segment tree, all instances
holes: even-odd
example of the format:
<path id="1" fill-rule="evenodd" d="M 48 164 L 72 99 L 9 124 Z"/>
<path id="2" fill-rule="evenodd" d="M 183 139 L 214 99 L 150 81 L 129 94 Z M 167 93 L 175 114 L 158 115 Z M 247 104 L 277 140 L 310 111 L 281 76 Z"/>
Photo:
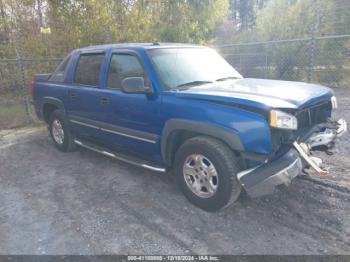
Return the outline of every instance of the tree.
<path id="1" fill-rule="evenodd" d="M 236 29 L 240 32 L 250 30 L 254 27 L 256 18 L 256 14 L 257 10 L 262 9 L 265 5 L 267 1 L 268 0 L 230 0 L 231 19 Z"/>

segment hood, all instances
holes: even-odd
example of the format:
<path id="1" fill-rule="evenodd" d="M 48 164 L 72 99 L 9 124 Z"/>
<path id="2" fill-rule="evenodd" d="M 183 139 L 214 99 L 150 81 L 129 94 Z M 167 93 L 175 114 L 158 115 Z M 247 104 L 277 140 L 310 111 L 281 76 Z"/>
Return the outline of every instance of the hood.
<path id="1" fill-rule="evenodd" d="M 295 109 L 300 109 L 308 107 L 330 99 L 333 94 L 332 90 L 326 87 L 319 85 L 299 82 L 259 79 L 245 78 L 244 79 L 240 79 L 213 83 L 192 87 L 183 91 L 179 91 L 176 95 L 179 97 L 197 99 L 215 102 L 234 103 L 264 109 L 278 108 Z"/>

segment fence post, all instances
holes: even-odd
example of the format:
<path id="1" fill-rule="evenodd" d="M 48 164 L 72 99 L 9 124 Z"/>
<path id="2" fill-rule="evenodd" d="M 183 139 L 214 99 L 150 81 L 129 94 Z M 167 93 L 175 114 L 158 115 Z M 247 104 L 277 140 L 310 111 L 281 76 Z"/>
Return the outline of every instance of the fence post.
<path id="1" fill-rule="evenodd" d="M 21 43 L 17 34 L 19 34 L 19 31 L 17 30 L 14 35 L 16 36 L 14 37 L 15 43 L 15 47 L 17 50 L 17 55 L 18 65 L 20 73 L 21 88 L 22 90 L 23 100 L 26 114 L 28 122 L 32 121 L 29 109 L 29 99 L 26 90 L 26 85 L 25 76 L 24 65 L 23 52 Z"/>
<path id="2" fill-rule="evenodd" d="M 266 52 L 265 54 L 265 78 L 269 78 L 268 73 L 268 56 Z"/>
<path id="3" fill-rule="evenodd" d="M 308 82 L 311 82 L 313 78 L 313 71 L 315 55 L 316 42 L 315 38 L 317 33 L 318 27 L 318 15 L 317 0 L 313 0 L 313 13 L 312 32 L 312 36 L 310 42 L 310 53 L 308 69 L 308 73 L 307 78 Z"/>
<path id="4" fill-rule="evenodd" d="M 242 57 L 240 52 L 239 57 L 239 70 L 242 74 Z"/>

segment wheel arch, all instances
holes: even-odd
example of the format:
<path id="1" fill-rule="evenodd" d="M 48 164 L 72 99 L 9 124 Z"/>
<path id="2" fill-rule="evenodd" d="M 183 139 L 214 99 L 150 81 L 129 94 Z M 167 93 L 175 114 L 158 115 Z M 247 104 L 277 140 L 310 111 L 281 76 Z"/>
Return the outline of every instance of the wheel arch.
<path id="1" fill-rule="evenodd" d="M 48 123 L 51 115 L 53 111 L 58 110 L 56 109 L 62 110 L 65 114 L 64 106 L 63 102 L 60 100 L 56 98 L 52 97 L 46 97 L 42 98 L 42 115 L 45 122 Z"/>
<path id="2" fill-rule="evenodd" d="M 244 151 L 244 148 L 238 135 L 231 130 L 221 127 L 206 123 L 196 121 L 179 119 L 172 119 L 167 121 L 165 125 L 162 133 L 161 144 L 161 150 L 162 158 L 169 167 L 172 163 L 177 150 L 183 142 L 192 137 L 200 135 L 204 135 L 212 137 L 217 139 L 225 143 L 231 149 L 236 152 L 239 151 Z"/>

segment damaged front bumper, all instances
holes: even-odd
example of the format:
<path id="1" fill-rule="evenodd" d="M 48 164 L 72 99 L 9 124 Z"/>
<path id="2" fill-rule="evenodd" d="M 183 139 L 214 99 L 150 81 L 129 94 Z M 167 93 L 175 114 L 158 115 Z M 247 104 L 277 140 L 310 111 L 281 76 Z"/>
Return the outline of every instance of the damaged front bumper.
<path id="1" fill-rule="evenodd" d="M 322 123 L 318 125 L 315 126 L 312 130 L 308 132 L 308 137 L 307 137 L 305 142 L 309 147 L 311 149 L 322 146 L 324 146 L 328 148 L 332 148 L 334 144 L 334 140 L 338 137 L 340 137 L 345 133 L 347 132 L 347 124 L 345 120 L 344 119 L 340 119 L 337 121 L 330 121 L 326 123 Z"/>
<path id="2" fill-rule="evenodd" d="M 262 164 L 251 169 L 242 171 L 237 174 L 237 178 L 248 194 L 252 197 L 257 197 L 273 193 L 276 186 L 280 185 L 284 185 L 288 186 L 295 177 L 300 174 L 305 167 L 310 167 L 312 168 L 321 175 L 325 175 L 328 173 L 328 169 L 323 165 L 321 159 L 311 155 L 311 151 L 315 148 L 324 146 L 328 150 L 333 146 L 336 139 L 344 134 L 347 130 L 347 124 L 345 120 L 341 119 L 340 120 L 317 125 L 302 141 L 295 141 L 292 147 L 288 152 L 274 160 L 266 161 Z"/>

